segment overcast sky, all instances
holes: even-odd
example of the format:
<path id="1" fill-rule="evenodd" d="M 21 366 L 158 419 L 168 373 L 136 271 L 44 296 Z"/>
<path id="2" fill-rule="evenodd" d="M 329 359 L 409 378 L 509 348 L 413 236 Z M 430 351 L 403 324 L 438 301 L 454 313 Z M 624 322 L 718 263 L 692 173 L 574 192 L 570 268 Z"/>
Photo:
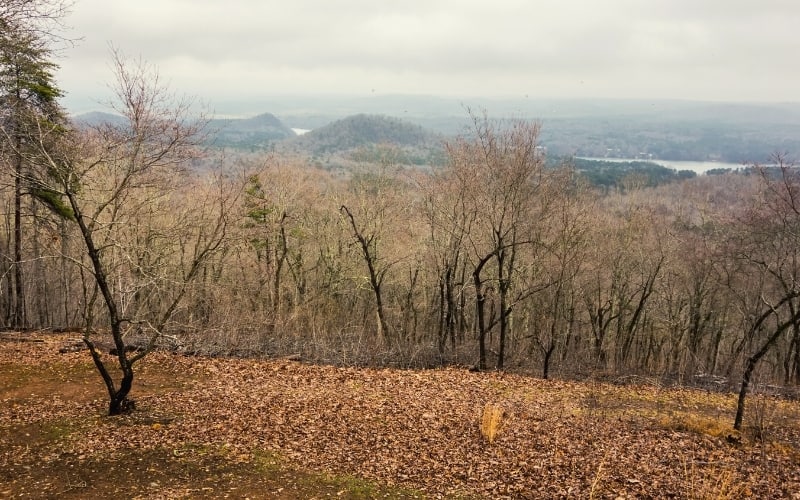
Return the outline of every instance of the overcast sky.
<path id="1" fill-rule="evenodd" d="M 77 0 L 67 21 L 74 36 L 84 39 L 64 53 L 57 80 L 68 94 L 66 105 L 78 112 L 111 81 L 109 43 L 128 55 L 153 62 L 174 90 L 201 98 L 211 104 L 233 100 L 268 99 L 285 95 L 325 95 L 416 94 L 461 97 L 602 98 L 680 99 L 730 101 L 800 101 L 800 1 L 794 0 L 173 0 Z"/>

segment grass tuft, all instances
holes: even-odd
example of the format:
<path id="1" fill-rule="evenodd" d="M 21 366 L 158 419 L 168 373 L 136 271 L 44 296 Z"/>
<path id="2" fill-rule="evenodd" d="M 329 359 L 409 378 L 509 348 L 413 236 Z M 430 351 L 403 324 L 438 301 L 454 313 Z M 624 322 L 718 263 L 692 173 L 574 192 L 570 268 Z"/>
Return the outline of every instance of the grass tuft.
<path id="1" fill-rule="evenodd" d="M 481 434 L 489 443 L 493 443 L 501 427 L 505 411 L 500 406 L 488 403 L 484 406 L 480 424 L 480 430 Z"/>
<path id="2" fill-rule="evenodd" d="M 728 500 L 752 497 L 752 492 L 749 488 L 735 472 L 720 467 L 700 468 L 692 461 L 690 464 L 684 464 L 684 474 L 687 490 L 687 497 L 693 500 Z"/>
<path id="3" fill-rule="evenodd" d="M 741 440 L 739 433 L 733 429 L 729 422 L 724 422 L 719 419 L 701 415 L 696 415 L 680 412 L 682 413 L 673 413 L 662 416 L 659 420 L 659 425 L 665 428 L 680 431 L 692 432 L 725 439 L 732 442 L 737 442 Z"/>

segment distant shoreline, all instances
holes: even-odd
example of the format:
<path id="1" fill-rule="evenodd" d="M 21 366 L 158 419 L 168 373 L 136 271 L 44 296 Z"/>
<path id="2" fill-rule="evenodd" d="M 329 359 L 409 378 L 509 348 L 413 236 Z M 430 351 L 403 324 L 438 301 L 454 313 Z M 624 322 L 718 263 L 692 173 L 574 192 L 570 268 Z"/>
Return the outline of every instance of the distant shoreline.
<path id="1" fill-rule="evenodd" d="M 692 171 L 698 174 L 703 174 L 710 170 L 717 169 L 730 169 L 735 170 L 744 168 L 749 165 L 742 163 L 739 164 L 735 163 L 708 161 L 678 161 L 655 159 L 612 158 L 586 157 L 579 157 L 582 159 L 594 161 L 604 161 L 617 163 L 634 162 L 649 162 L 679 171 L 684 170 Z"/>

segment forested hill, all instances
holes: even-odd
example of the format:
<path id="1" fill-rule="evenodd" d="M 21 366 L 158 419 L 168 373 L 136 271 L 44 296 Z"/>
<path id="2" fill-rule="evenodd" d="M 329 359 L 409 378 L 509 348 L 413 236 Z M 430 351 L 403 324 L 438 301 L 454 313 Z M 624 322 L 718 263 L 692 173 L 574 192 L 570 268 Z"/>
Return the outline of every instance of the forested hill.
<path id="1" fill-rule="evenodd" d="M 265 113 L 249 118 L 216 118 L 209 121 L 205 128 L 207 135 L 206 140 L 209 146 L 220 148 L 232 148 L 246 150 L 264 150 L 271 149 L 275 142 L 290 138 L 295 137 L 295 132 L 274 115 L 269 113 Z M 94 127 L 105 124 L 118 125 L 124 125 L 127 121 L 119 115 L 111 113 L 95 111 L 73 117 L 73 121 L 80 126 Z"/>
<path id="2" fill-rule="evenodd" d="M 300 136 L 273 114 L 266 113 L 250 118 L 211 119 L 207 127 L 207 144 L 213 148 L 255 152 L 259 151 L 280 150 L 318 159 L 324 157 L 327 163 L 340 166 L 351 161 L 362 162 L 384 161 L 387 157 L 387 151 L 391 150 L 390 162 L 400 164 L 428 165 L 439 162 L 443 151 L 443 136 L 418 125 L 397 118 L 379 115 L 358 114 L 334 121 Z M 122 120 L 121 116 L 100 112 L 92 112 L 73 117 L 76 123 L 86 126 L 94 126 L 106 123 L 114 124 Z"/>
<path id="3" fill-rule="evenodd" d="M 293 147 L 297 149 L 315 154 L 346 151 L 374 144 L 389 144 L 400 147 L 424 147 L 440 141 L 438 136 L 418 125 L 395 118 L 379 115 L 357 114 L 334 122 L 309 132 L 291 141 Z"/>
<path id="4" fill-rule="evenodd" d="M 254 117 L 245 119 L 214 119 L 209 124 L 211 146 L 222 147 L 231 147 L 243 149 L 270 149 L 275 142 L 296 136 L 295 132 L 270 113 L 265 113 Z"/>
<path id="5" fill-rule="evenodd" d="M 333 122 L 290 140 L 285 141 L 279 147 L 284 150 L 316 157 L 337 157 L 360 162 L 385 162 L 387 152 L 391 151 L 391 163 L 403 164 L 428 165 L 438 162 L 442 154 L 443 137 L 420 126 L 397 118 L 379 115 L 357 114 Z"/>

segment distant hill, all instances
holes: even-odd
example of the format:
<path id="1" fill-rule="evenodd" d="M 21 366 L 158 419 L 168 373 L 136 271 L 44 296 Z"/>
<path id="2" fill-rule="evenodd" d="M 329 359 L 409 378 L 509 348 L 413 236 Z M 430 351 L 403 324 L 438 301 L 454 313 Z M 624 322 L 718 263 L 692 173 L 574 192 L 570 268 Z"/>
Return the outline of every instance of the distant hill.
<path id="1" fill-rule="evenodd" d="M 272 114 L 266 113 L 254 117 L 243 119 L 211 119 L 205 128 L 208 135 L 208 145 L 221 148 L 230 148 L 251 150 L 270 149 L 276 142 L 297 136 L 295 132 Z M 93 127 L 104 124 L 125 125 L 125 120 L 122 116 L 111 113 L 95 111 L 74 116 L 72 121 L 79 126 Z"/>
<path id="2" fill-rule="evenodd" d="M 378 149 L 388 147 L 392 148 L 400 155 L 396 158 L 399 163 L 416 164 L 431 164 L 441 154 L 443 137 L 418 125 L 396 118 L 381 115 L 357 114 L 333 122 L 284 142 L 280 147 L 285 150 L 314 156 L 333 155 L 349 158 L 358 161 L 370 161 L 382 153 Z"/>
<path id="3" fill-rule="evenodd" d="M 313 130 L 290 141 L 301 149 L 316 154 L 321 154 L 334 151 L 344 151 L 367 145 L 384 143 L 402 146 L 424 145 L 434 139 L 434 134 L 417 125 L 395 118 L 379 115 L 358 114 L 334 122 Z"/>
<path id="4" fill-rule="evenodd" d="M 538 120 L 543 124 L 539 142 L 554 156 L 636 158 L 644 156 L 664 160 L 718 161 L 734 163 L 765 162 L 773 152 L 787 153 L 792 158 L 800 158 L 800 103 L 726 103 L 660 100 L 555 100 L 533 99 L 451 99 L 421 96 L 372 96 L 367 98 L 319 97 L 286 98 L 255 102 L 249 101 L 225 108 L 225 112 L 236 113 L 266 109 L 277 115 L 265 114 L 246 119 L 218 119 L 211 122 L 211 145 L 249 151 L 278 150 L 291 151 L 335 162 L 349 154 L 368 152 L 379 144 L 401 148 L 410 163 L 430 164 L 437 148 L 441 151 L 439 134 L 454 135 L 470 131 L 469 109 L 479 113 L 485 110 L 492 119 L 514 118 Z M 89 113 L 77 118 L 90 124 L 115 116 L 104 113 Z M 290 127 L 313 130 L 298 138 Z"/>
<path id="5" fill-rule="evenodd" d="M 86 127 L 93 127 L 105 124 L 118 125 L 122 125 L 126 122 L 125 118 L 119 115 L 111 113 L 96 111 L 76 115 L 72 117 L 72 121 L 79 126 Z"/>
<path id="6" fill-rule="evenodd" d="M 357 113 L 377 113 L 398 117 L 437 132 L 450 135 L 462 133 L 469 127 L 468 109 L 479 112 L 485 110 L 492 119 L 514 118 L 540 120 L 543 126 L 540 142 L 553 155 L 634 158 L 645 152 L 663 160 L 722 161 L 737 163 L 767 160 L 771 153 L 785 152 L 794 158 L 800 158 L 800 103 L 733 103 L 671 100 L 577 99 L 538 99 L 533 95 L 529 98 L 491 99 L 471 98 L 457 99 L 417 96 L 371 96 L 359 98 L 325 97 L 273 100 L 258 109 L 270 109 L 293 127 L 318 128 L 324 123 Z"/>
<path id="7" fill-rule="evenodd" d="M 229 147 L 243 149 L 268 149 L 279 141 L 290 138 L 295 137 L 296 133 L 269 112 L 247 119 L 212 119 L 208 127 L 210 137 L 209 144 L 216 147 Z"/>

